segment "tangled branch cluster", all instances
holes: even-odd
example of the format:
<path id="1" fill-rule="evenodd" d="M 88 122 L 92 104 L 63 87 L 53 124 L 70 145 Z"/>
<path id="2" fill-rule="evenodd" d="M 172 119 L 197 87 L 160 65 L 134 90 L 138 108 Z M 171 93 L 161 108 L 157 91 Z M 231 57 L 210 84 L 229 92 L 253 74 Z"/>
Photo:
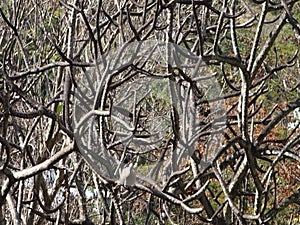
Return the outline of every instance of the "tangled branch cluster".
<path id="1" fill-rule="evenodd" d="M 16 0 L 0 3 L 0 181 L 0 224 L 202 224 L 271 224 L 283 211 L 293 215 L 289 218 L 292 223 L 300 209 L 300 193 L 298 187 L 300 170 L 298 109 L 300 105 L 299 92 L 299 60 L 298 55 L 300 27 L 299 0 L 259 1 L 147 0 L 91 1 L 87 0 L 53 1 Z M 167 55 L 162 59 L 157 53 L 162 42 L 179 48 L 163 48 Z M 146 43 L 154 44 L 133 46 L 135 51 L 128 53 L 126 47 L 133 43 Z M 128 181 L 134 167 L 137 176 Z"/>

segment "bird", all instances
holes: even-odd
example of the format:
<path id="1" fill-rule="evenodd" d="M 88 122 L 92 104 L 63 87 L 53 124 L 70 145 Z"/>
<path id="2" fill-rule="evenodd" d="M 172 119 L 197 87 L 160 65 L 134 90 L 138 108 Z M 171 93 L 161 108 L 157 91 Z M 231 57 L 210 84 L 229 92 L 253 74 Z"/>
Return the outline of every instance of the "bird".
<path id="1" fill-rule="evenodd" d="M 125 165 L 124 167 L 120 168 L 119 177 L 119 182 L 121 185 L 130 186 L 135 184 L 136 182 L 136 173 L 134 168 L 133 167 L 132 163 L 128 164 L 130 165 Z"/>

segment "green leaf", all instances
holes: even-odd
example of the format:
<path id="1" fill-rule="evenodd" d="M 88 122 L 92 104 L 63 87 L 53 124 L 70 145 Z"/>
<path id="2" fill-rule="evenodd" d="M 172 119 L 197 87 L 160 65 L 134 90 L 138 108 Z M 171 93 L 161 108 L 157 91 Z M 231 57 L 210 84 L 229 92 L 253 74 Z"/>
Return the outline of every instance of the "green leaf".
<path id="1" fill-rule="evenodd" d="M 60 104 L 59 106 L 58 104 L 57 111 L 57 115 L 58 115 L 62 112 L 64 105 L 65 104 Z"/>

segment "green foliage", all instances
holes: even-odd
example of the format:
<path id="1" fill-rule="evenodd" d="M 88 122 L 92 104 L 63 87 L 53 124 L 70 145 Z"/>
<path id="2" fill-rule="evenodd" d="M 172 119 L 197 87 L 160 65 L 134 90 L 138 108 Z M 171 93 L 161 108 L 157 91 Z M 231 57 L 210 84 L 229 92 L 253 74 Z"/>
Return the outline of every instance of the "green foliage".
<path id="1" fill-rule="evenodd" d="M 60 115 L 61 111 L 62 112 L 64 105 L 65 104 L 59 104 L 56 111 L 57 115 Z"/>
<path id="2" fill-rule="evenodd" d="M 271 224 L 276 225 L 284 225 L 288 224 L 293 225 L 298 225 L 300 222 L 300 208 L 298 205 L 294 204 L 291 205 L 278 213 L 276 217 L 271 222 Z"/>
<path id="3" fill-rule="evenodd" d="M 151 81 L 150 88 L 149 88 L 151 91 L 150 98 L 153 103 L 159 103 L 159 110 L 158 111 L 167 106 L 167 107 L 170 106 L 170 102 L 169 85 L 169 80 L 167 79 L 152 79 Z"/>

